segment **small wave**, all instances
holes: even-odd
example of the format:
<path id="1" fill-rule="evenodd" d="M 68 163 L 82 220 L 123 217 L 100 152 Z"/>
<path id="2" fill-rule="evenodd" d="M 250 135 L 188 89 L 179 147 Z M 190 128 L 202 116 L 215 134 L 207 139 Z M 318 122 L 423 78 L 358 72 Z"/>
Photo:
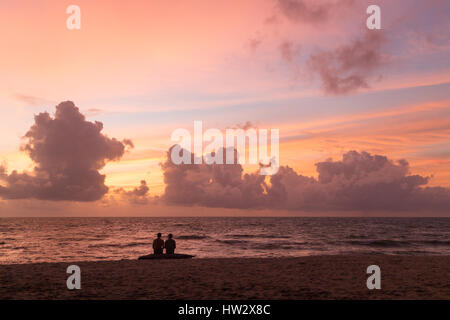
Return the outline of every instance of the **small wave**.
<path id="1" fill-rule="evenodd" d="M 151 243 L 143 242 L 131 242 L 133 243 L 121 244 L 110 243 L 102 244 L 91 244 L 87 247 L 94 248 L 105 248 L 109 247 L 114 248 L 123 248 L 141 246 L 147 246 L 151 245 Z"/>
<path id="2" fill-rule="evenodd" d="M 450 241 L 444 240 L 410 240 L 406 241 L 392 240 L 376 240 L 364 241 L 352 240 L 350 241 L 345 241 L 346 244 L 354 245 L 359 246 L 382 247 L 408 247 L 416 245 L 437 246 L 450 246 Z"/>
<path id="3" fill-rule="evenodd" d="M 247 241 L 239 240 L 216 240 L 216 242 L 222 243 L 226 244 L 231 245 L 239 244 L 248 243 Z"/>
<path id="4" fill-rule="evenodd" d="M 28 248 L 24 246 L 16 246 L 18 247 L 13 247 L 10 249 L 15 250 L 24 250 Z"/>
<path id="5" fill-rule="evenodd" d="M 238 238 L 236 239 L 243 238 L 253 238 L 270 239 L 287 239 L 291 238 L 290 236 L 274 235 L 269 235 L 261 234 L 257 235 L 243 234 L 233 234 L 228 236 L 232 238 Z"/>
<path id="6" fill-rule="evenodd" d="M 177 239 L 184 240 L 201 240 L 209 238 L 208 236 L 194 235 L 180 235 L 182 236 L 178 236 Z"/>
<path id="7" fill-rule="evenodd" d="M 308 244 L 308 242 L 270 242 L 268 243 L 260 243 L 252 245 L 253 250 L 254 249 L 267 250 L 279 250 L 277 249 L 286 250 L 293 249 L 297 250 L 304 246 Z"/>
<path id="8" fill-rule="evenodd" d="M 345 241 L 345 243 L 352 245 L 362 246 L 379 247 L 406 247 L 411 245 L 413 243 L 406 241 L 386 240 L 381 240 L 361 241 L 353 240 L 351 241 Z"/>
<path id="9" fill-rule="evenodd" d="M 44 240 L 64 241 L 65 242 L 76 242 L 95 241 L 100 241 L 102 240 L 95 237 L 90 238 L 88 237 L 76 237 L 62 238 L 48 237 Z"/>
<path id="10" fill-rule="evenodd" d="M 294 246 L 288 245 L 281 245 L 270 243 L 266 243 L 268 244 L 260 244 L 252 246 L 252 249 L 263 250 L 289 250 L 294 249 Z"/>
<path id="11" fill-rule="evenodd" d="M 450 241 L 434 240 L 426 240 L 425 241 L 421 241 L 419 242 L 427 245 L 442 246 L 450 246 Z"/>
<path id="12" fill-rule="evenodd" d="M 393 251 L 394 254 L 403 255 L 422 255 L 427 254 L 425 255 L 435 254 L 435 253 L 427 251 L 421 250 L 405 250 L 403 251 Z"/>
<path id="13" fill-rule="evenodd" d="M 229 237 L 236 238 L 253 238 L 257 237 L 256 235 L 240 234 L 232 234 L 234 235 L 229 235 Z"/>
<path id="14" fill-rule="evenodd" d="M 357 235 L 351 234 L 346 238 L 351 239 L 363 239 L 368 237 L 365 235 Z"/>

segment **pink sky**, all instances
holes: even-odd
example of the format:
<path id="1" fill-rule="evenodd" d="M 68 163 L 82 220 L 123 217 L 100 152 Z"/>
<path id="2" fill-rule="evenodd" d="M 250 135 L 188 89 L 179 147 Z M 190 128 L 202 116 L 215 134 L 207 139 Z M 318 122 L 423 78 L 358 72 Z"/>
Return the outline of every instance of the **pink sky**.
<path id="1" fill-rule="evenodd" d="M 4 163 L 4 175 L 10 177 L 13 170 L 35 176 L 36 161 L 19 147 L 28 142 L 23 137 L 34 123 L 34 115 L 47 111 L 54 118 L 55 106 L 63 101 L 72 100 L 89 122 L 100 121 L 104 124 L 102 134 L 122 140 L 132 139 L 134 147 L 99 168 L 110 191 L 94 201 L 41 199 L 34 193 L 13 199 L 0 193 L 0 215 L 58 215 L 64 209 L 66 215 L 124 215 L 129 213 L 156 215 L 179 214 L 180 209 L 190 216 L 201 211 L 215 215 L 320 214 L 371 214 L 375 211 L 391 211 L 398 215 L 405 210 L 387 206 L 390 210 L 345 206 L 339 209 L 310 208 L 309 199 L 288 208 L 269 202 L 258 208 L 246 206 L 226 209 L 230 205 L 210 205 L 209 197 L 175 205 L 166 199 L 168 184 L 161 166 L 171 145 L 170 134 L 176 128 L 193 129 L 193 120 L 202 120 L 206 128 L 226 129 L 250 122 L 255 128 L 280 129 L 280 164 L 294 169 L 297 174 L 321 181 L 316 165 L 331 158 L 338 163 L 350 151 L 384 156 L 393 161 L 406 159 L 409 164 L 407 176 L 429 177 L 426 183 L 416 188 L 436 187 L 450 188 L 450 48 L 449 23 L 450 5 L 444 1 L 369 1 L 334 0 L 168 1 L 38 1 L 7 0 L 0 3 L 0 35 L 3 43 L 0 52 L 0 163 Z M 382 30 L 368 31 L 365 26 L 368 4 L 378 4 L 382 11 Z M 66 8 L 70 3 L 81 7 L 81 30 L 66 29 Z M 149 200 L 138 203 L 128 198 L 143 180 L 147 182 Z M 0 179 L 0 186 L 11 189 L 11 178 Z M 256 168 L 244 166 L 244 172 L 251 173 Z M 214 189 L 216 197 L 227 191 Z M 184 200 L 186 195 L 176 192 L 177 197 Z M 290 185 L 284 180 L 284 185 L 299 188 L 299 184 Z M 189 186 L 192 181 L 179 180 Z"/>

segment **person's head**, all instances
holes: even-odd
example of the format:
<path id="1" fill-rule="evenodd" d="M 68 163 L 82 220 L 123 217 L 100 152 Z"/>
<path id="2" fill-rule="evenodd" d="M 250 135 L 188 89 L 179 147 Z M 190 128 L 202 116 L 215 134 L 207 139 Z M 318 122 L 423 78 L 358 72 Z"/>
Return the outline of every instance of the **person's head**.
<path id="1" fill-rule="evenodd" d="M 170 233 L 168 236 L 169 239 L 172 239 L 173 237 L 172 233 L 171 235 Z"/>
<path id="2" fill-rule="evenodd" d="M 162 234 L 160 233 L 158 233 L 157 236 L 159 238 L 161 238 Z"/>

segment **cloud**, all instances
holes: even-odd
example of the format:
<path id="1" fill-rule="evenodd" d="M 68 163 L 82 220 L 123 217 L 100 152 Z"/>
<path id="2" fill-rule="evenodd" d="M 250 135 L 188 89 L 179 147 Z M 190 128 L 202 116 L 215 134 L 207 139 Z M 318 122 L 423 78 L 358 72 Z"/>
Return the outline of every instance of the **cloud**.
<path id="1" fill-rule="evenodd" d="M 121 195 L 123 198 L 127 199 L 130 203 L 135 204 L 148 204 L 149 200 L 149 188 L 146 181 L 143 180 L 140 182 L 140 186 L 136 187 L 132 190 L 131 191 L 127 191 L 122 188 L 117 188 L 119 189 L 114 190 L 114 193 Z"/>
<path id="2" fill-rule="evenodd" d="M 281 43 L 279 47 L 281 56 L 283 60 L 289 63 L 292 63 L 293 61 L 294 54 L 295 52 L 294 51 L 292 42 L 288 41 L 285 41 Z"/>
<path id="3" fill-rule="evenodd" d="M 260 47 L 263 42 L 263 41 L 262 37 L 258 35 L 254 37 L 249 40 L 248 45 L 252 52 L 256 50 Z"/>
<path id="4" fill-rule="evenodd" d="M 329 0 L 325 1 L 303 0 L 275 0 L 276 4 L 274 17 L 280 17 L 293 24 L 301 23 L 307 26 L 315 27 L 320 26 L 320 30 L 327 28 L 339 29 L 348 28 L 347 21 L 353 21 L 360 26 L 363 33 L 353 40 L 338 43 L 333 47 L 324 49 L 323 39 L 319 36 L 308 40 L 299 40 L 298 36 L 294 38 L 292 34 L 283 33 L 284 40 L 278 39 L 278 50 L 282 61 L 289 64 L 289 71 L 297 80 L 304 76 L 310 79 L 311 75 L 319 78 L 324 93 L 332 95 L 343 95 L 353 93 L 360 89 L 369 88 L 371 82 L 382 77 L 377 72 L 390 61 L 389 56 L 382 51 L 387 48 L 387 37 L 383 31 L 377 30 L 368 31 L 359 19 L 365 17 L 365 9 L 364 5 L 353 0 Z M 275 30 L 275 38 L 279 35 L 278 24 L 271 24 L 266 27 Z M 355 34 L 353 27 L 352 30 L 342 30 L 350 35 Z M 360 18 L 355 20 L 357 10 L 361 10 Z M 300 47 L 304 58 L 300 56 Z"/>
<path id="5" fill-rule="evenodd" d="M 256 127 L 251 121 L 247 121 L 243 124 L 238 124 L 232 128 L 235 129 L 239 129 L 246 130 L 254 128 L 256 128 Z"/>
<path id="6" fill-rule="evenodd" d="M 165 192 L 162 199 L 168 204 L 181 205 L 200 205 L 210 207 L 235 208 L 244 208 L 263 207 L 265 198 L 263 193 L 264 191 L 264 177 L 258 173 L 250 174 L 243 174 L 243 169 L 240 164 L 222 165 L 215 164 L 211 165 L 204 164 L 186 164 L 174 165 L 170 159 L 170 154 L 173 147 L 168 152 L 166 162 L 161 165 L 164 172 L 164 181 L 166 185 Z M 223 154 L 225 158 L 226 151 L 223 148 Z M 195 156 L 191 153 L 191 160 Z M 237 157 L 237 152 L 235 152 L 235 160 Z"/>
<path id="7" fill-rule="evenodd" d="M 326 93 L 339 95 L 349 93 L 361 88 L 365 88 L 369 87 L 368 82 L 378 68 L 386 64 L 388 60 L 387 56 L 382 53 L 382 49 L 385 39 L 382 33 L 378 31 L 371 31 L 366 33 L 362 38 L 355 40 L 350 43 L 329 51 L 321 51 L 311 54 L 308 61 L 309 68 L 313 73 L 317 73 L 321 80 L 323 89 Z"/>
<path id="8" fill-rule="evenodd" d="M 53 103 L 50 101 L 42 98 L 29 95 L 21 94 L 22 93 L 17 93 L 13 95 L 13 97 L 14 99 L 24 103 L 24 104 L 34 106 L 44 105 L 46 104 Z"/>
<path id="9" fill-rule="evenodd" d="M 266 183 L 264 177 L 257 172 L 243 175 L 243 168 L 240 164 L 228 165 L 175 165 L 168 159 L 162 166 L 166 188 L 163 199 L 169 204 L 232 208 L 254 208 L 321 211 L 351 211 L 355 210 L 370 211 L 378 210 L 389 211 L 426 211 L 433 212 L 450 211 L 450 190 L 442 187 L 427 187 L 430 178 L 409 174 L 409 163 L 404 160 L 393 161 L 384 156 L 361 152 L 351 151 L 344 154 L 341 161 L 329 160 L 317 163 L 318 178 L 303 176 L 287 166 L 281 166 L 277 174 L 270 177 L 270 183 Z"/>
<path id="10" fill-rule="evenodd" d="M 425 54 L 444 53 L 450 51 L 450 37 L 447 33 L 429 32 L 424 32 L 412 31 L 406 34 L 408 46 L 408 53 L 414 55 Z M 450 25 L 446 27 L 450 27 Z"/>
<path id="11" fill-rule="evenodd" d="M 127 147 L 133 147 L 130 140 L 119 141 L 114 138 L 110 138 L 101 133 L 104 125 L 100 122 L 88 122 L 72 101 L 65 101 L 56 106 L 56 111 L 53 119 L 47 112 L 35 115 L 35 122 L 24 137 L 28 141 L 22 148 L 36 165 L 31 173 L 25 172 L 21 173 L 14 171 L 8 175 L 5 167 L 0 168 L 0 190 L 0 197 L 7 199 L 22 199 L 31 198 L 45 200 L 96 201 L 109 191 L 105 183 L 105 175 L 98 173 L 108 161 L 119 160 L 123 155 Z"/>
<path id="12" fill-rule="evenodd" d="M 349 6 L 353 3 L 353 0 L 327 1 L 296 0 L 276 0 L 278 8 L 285 17 L 290 21 L 296 23 L 311 23 L 315 24 L 322 23 L 328 20 L 332 13 L 337 11 L 341 8 Z"/>
<path id="13" fill-rule="evenodd" d="M 103 111 L 103 110 L 96 108 L 91 108 L 85 111 L 85 116 L 89 117 L 96 116 L 102 113 Z"/>
<path id="14" fill-rule="evenodd" d="M 439 187 L 425 187 L 430 178 L 417 175 L 409 175 L 409 163 L 405 160 L 393 161 L 384 156 L 374 155 L 364 152 L 351 151 L 343 155 L 342 161 L 327 160 L 316 164 L 319 179 L 308 178 L 297 174 L 289 167 L 280 168 L 279 174 L 272 178 L 271 187 L 268 192 L 271 203 L 283 203 L 287 209 L 335 210 L 375 210 L 398 211 L 422 211 L 427 210 L 446 211 L 450 210 L 450 190 Z"/>

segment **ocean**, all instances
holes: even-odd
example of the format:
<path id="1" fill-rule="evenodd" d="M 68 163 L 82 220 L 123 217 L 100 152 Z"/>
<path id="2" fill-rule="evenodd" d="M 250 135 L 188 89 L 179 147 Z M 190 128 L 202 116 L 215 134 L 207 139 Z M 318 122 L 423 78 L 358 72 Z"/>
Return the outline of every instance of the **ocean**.
<path id="1" fill-rule="evenodd" d="M 152 252 L 152 241 L 158 232 L 162 232 L 164 237 L 171 232 L 177 242 L 177 252 L 195 255 L 200 258 L 235 257 L 293 257 L 313 255 L 357 254 L 426 255 L 450 255 L 450 218 L 264 218 L 252 217 L 246 218 L 164 217 L 124 218 L 0 218 L 0 264 L 21 264 L 39 262 L 64 262 L 133 259 Z"/>

